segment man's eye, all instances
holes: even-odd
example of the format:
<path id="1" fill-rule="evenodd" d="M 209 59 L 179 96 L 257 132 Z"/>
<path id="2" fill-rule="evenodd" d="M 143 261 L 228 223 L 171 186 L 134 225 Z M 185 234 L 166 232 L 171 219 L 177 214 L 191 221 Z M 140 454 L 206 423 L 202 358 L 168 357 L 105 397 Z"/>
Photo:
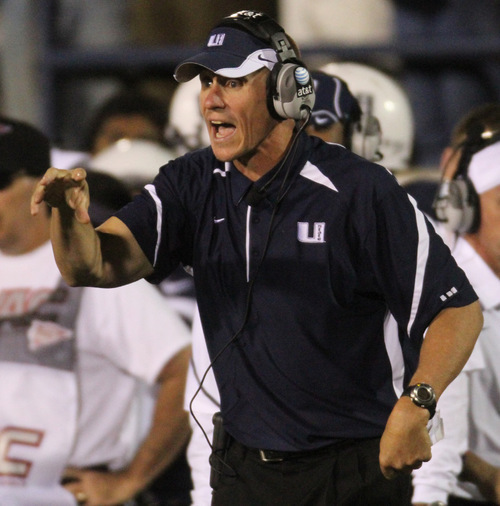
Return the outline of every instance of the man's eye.
<path id="1" fill-rule="evenodd" d="M 205 76 L 201 75 L 200 78 L 201 85 L 202 87 L 206 87 L 211 85 L 213 79 L 209 76 Z"/>

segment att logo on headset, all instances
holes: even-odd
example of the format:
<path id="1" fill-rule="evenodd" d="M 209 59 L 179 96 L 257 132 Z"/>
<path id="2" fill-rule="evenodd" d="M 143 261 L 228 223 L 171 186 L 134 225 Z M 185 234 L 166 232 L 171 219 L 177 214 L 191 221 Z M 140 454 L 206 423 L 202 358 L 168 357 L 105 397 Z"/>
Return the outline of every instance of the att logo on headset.
<path id="1" fill-rule="evenodd" d="M 308 85 L 310 86 L 305 86 L 298 89 L 297 92 L 297 96 L 300 97 L 306 96 L 311 94 L 313 93 L 313 89 L 312 85 Z"/>
<path id="2" fill-rule="evenodd" d="M 304 97 L 313 93 L 314 93 L 313 85 L 312 84 L 310 75 L 307 69 L 301 66 L 300 66 L 295 69 L 294 74 L 296 81 L 303 86 L 297 90 L 297 97 Z"/>

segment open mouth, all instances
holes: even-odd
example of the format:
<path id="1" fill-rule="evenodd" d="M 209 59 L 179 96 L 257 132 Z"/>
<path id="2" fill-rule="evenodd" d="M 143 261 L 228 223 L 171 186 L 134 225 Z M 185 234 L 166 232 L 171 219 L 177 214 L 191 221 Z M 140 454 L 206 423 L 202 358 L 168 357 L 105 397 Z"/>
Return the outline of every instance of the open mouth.
<path id="1" fill-rule="evenodd" d="M 211 126 L 214 138 L 219 140 L 223 140 L 228 138 L 233 134 L 235 130 L 235 126 L 229 123 L 225 123 L 220 121 L 211 121 Z"/>

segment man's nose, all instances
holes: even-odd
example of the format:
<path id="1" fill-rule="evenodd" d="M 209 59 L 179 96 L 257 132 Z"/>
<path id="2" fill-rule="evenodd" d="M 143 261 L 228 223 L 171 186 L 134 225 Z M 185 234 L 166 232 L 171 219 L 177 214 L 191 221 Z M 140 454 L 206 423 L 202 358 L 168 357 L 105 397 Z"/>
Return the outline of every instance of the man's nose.
<path id="1" fill-rule="evenodd" d="M 205 107 L 210 109 L 217 108 L 222 108 L 225 104 L 222 95 L 222 87 L 218 84 L 215 81 L 206 92 L 204 99 L 204 103 Z"/>

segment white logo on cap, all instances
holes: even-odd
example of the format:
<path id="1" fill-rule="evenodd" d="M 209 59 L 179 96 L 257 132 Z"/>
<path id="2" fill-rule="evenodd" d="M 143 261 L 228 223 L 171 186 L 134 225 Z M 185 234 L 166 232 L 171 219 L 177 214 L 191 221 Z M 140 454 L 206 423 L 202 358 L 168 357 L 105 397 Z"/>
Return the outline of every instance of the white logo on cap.
<path id="1" fill-rule="evenodd" d="M 211 36 L 210 37 L 208 42 L 207 47 L 222 46 L 224 41 L 225 36 L 225 32 L 220 34 L 215 34 Z"/>

